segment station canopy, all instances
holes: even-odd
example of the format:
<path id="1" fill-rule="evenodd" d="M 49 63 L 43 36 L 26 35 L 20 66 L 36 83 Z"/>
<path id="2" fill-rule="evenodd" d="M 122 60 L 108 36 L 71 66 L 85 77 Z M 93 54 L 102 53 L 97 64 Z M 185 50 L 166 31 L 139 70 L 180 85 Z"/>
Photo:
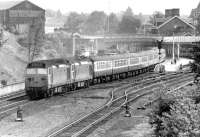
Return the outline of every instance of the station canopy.
<path id="1" fill-rule="evenodd" d="M 172 42 L 179 43 L 189 43 L 196 42 L 200 42 L 200 36 L 170 36 L 168 37 L 163 37 L 163 41 L 167 43 L 174 43 Z"/>

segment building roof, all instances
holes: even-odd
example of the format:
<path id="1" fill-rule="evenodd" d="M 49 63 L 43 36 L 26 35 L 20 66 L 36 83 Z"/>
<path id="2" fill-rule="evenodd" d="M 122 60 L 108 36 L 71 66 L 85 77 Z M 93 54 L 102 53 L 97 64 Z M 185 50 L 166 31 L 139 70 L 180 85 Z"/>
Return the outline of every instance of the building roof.
<path id="1" fill-rule="evenodd" d="M 175 16 L 171 18 L 159 26 L 158 25 L 158 29 L 159 29 L 170 22 L 176 18 L 183 22 L 184 23 L 189 26 L 193 29 L 195 29 L 195 27 L 184 20 L 177 16 Z"/>
<path id="2" fill-rule="evenodd" d="M 34 5 L 39 8 L 43 10 L 45 10 L 41 8 L 31 2 L 27 0 L 19 0 L 11 1 L 13 0 L 9 1 L 10 0 L 6 1 L 0 1 L 0 10 L 6 10 L 11 8 L 25 1 L 27 1 L 27 2 L 32 4 L 33 5 Z"/>
<path id="3" fill-rule="evenodd" d="M 197 7 L 198 10 L 200 7 L 200 1 Z"/>
<path id="4" fill-rule="evenodd" d="M 12 7 L 17 5 L 18 4 L 22 2 L 22 0 L 18 0 L 20 1 L 0 1 L 0 10 L 3 10 L 12 8 Z"/>

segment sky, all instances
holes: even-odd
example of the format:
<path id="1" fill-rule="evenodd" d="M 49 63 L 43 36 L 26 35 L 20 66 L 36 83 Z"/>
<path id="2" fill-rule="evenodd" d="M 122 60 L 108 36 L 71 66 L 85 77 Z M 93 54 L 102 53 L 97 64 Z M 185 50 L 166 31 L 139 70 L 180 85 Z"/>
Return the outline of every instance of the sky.
<path id="1" fill-rule="evenodd" d="M 71 11 L 75 11 L 81 13 L 79 12 L 89 13 L 95 10 L 104 11 L 107 13 L 113 12 L 118 13 L 126 10 L 128 6 L 132 8 L 134 14 L 140 14 L 138 13 L 147 14 L 153 14 L 154 11 L 160 11 L 164 13 L 165 9 L 178 8 L 180 8 L 180 14 L 183 15 L 189 15 L 192 9 L 196 8 L 200 0 L 29 0 L 36 4 L 45 9 L 51 9 L 56 10 L 60 9 L 62 13 L 67 13 Z M 6 1 L 4 0 L 0 0 L 1 1 Z"/>

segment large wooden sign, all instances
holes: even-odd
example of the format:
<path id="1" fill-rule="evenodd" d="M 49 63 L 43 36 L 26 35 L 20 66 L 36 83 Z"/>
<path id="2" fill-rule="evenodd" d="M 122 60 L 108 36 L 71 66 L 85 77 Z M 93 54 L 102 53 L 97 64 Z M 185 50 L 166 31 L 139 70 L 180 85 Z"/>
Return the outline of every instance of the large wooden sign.
<path id="1" fill-rule="evenodd" d="M 42 12 L 43 11 L 38 11 L 34 10 L 36 11 L 32 10 L 10 10 L 9 13 L 9 17 L 38 17 Z"/>

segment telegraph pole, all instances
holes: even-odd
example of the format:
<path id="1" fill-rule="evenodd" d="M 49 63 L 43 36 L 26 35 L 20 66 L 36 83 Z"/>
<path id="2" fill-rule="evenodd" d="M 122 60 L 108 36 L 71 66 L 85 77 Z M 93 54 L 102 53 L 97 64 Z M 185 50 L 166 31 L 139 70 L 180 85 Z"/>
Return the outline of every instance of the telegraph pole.
<path id="1" fill-rule="evenodd" d="M 75 56 L 76 46 L 76 38 L 80 37 L 80 34 L 78 33 L 72 33 L 72 45 L 73 47 L 72 52 L 73 56 Z"/>

